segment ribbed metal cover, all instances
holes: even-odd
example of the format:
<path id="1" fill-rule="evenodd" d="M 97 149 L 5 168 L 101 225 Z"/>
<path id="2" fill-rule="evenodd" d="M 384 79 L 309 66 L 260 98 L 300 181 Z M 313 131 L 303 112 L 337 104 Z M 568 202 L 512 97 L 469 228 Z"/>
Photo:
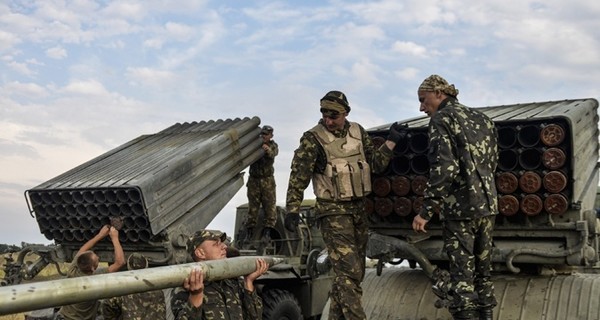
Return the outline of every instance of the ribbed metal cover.
<path id="1" fill-rule="evenodd" d="M 498 275 L 493 278 L 498 305 L 494 310 L 494 320 L 545 320 L 586 319 L 593 320 L 600 319 L 600 277 L 596 274 L 576 274 L 574 275 L 532 276 L 516 276 Z M 362 285 L 363 291 L 363 305 L 368 319 L 387 320 L 432 320 L 453 319 L 446 308 L 438 309 L 433 305 L 437 299 L 431 289 L 431 283 L 422 270 L 413 270 L 405 268 L 384 268 L 381 276 L 376 275 L 375 269 L 367 269 L 367 273 Z"/>
<path id="2" fill-rule="evenodd" d="M 164 230 L 175 230 L 179 233 L 188 233 L 205 227 L 231 198 L 243 184 L 241 171 L 262 156 L 259 124 L 261 119 L 254 117 L 184 123 L 178 123 L 155 134 L 141 136 L 97 157 L 31 189 L 26 191 L 28 203 L 35 214 L 41 232 L 50 240 L 54 239 L 58 243 L 80 243 L 92 237 L 101 226 L 116 218 L 121 220 L 123 226 L 122 241 L 133 243 L 146 242 Z"/>

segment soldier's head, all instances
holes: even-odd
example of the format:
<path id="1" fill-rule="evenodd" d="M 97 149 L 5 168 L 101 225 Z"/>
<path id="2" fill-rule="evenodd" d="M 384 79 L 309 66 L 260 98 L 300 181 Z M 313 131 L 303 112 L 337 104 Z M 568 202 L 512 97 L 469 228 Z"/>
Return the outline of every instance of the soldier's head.
<path id="1" fill-rule="evenodd" d="M 189 238 L 186 245 L 188 252 L 194 261 L 213 260 L 223 259 L 227 257 L 226 249 L 227 247 L 225 243 L 227 237 L 225 233 L 217 230 L 208 230 L 204 229 L 196 232 Z"/>
<path id="2" fill-rule="evenodd" d="M 127 266 L 128 270 L 131 270 L 144 269 L 148 267 L 148 260 L 143 254 L 137 253 L 133 253 L 128 257 L 127 262 Z"/>
<path id="3" fill-rule="evenodd" d="M 438 75 L 433 74 L 426 78 L 419 87 L 417 92 L 420 105 L 420 111 L 424 112 L 431 117 L 436 113 L 440 105 L 446 98 L 451 97 L 456 98 L 459 92 L 454 86 L 453 84 L 449 84 L 445 79 Z"/>
<path id="4" fill-rule="evenodd" d="M 76 265 L 80 271 L 86 274 L 93 274 L 98 267 L 99 263 L 99 258 L 93 251 L 89 250 L 79 254 L 76 258 Z"/>
<path id="5" fill-rule="evenodd" d="M 323 123 L 328 130 L 332 132 L 343 128 L 347 117 L 351 109 L 345 94 L 340 91 L 334 91 L 336 90 L 327 92 L 325 95 L 320 101 L 320 111 L 322 114 Z"/>
<path id="6" fill-rule="evenodd" d="M 273 127 L 268 125 L 264 125 L 261 130 L 260 133 L 260 135 L 265 143 L 269 141 L 273 138 Z"/>

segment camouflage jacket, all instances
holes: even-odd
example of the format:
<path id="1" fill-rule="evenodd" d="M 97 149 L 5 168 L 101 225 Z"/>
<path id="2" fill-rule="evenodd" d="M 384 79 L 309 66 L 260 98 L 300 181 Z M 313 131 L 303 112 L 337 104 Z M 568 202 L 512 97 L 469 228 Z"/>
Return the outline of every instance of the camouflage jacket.
<path id="1" fill-rule="evenodd" d="M 189 293 L 182 288 L 178 288 L 172 299 L 171 306 L 175 319 L 188 320 L 203 320 L 224 319 L 228 320 L 249 319 L 262 319 L 262 301 L 256 291 L 252 292 L 247 291 L 244 287 L 242 278 L 235 278 L 216 281 L 205 282 L 203 304 L 197 308 L 191 305 L 188 300 Z"/>
<path id="2" fill-rule="evenodd" d="M 459 103 L 454 99 L 450 98 L 443 101 L 438 110 L 429 121 L 429 150 L 428 157 L 430 165 L 429 180 L 426 187 L 423 208 L 420 213 L 420 217 L 430 220 L 435 213 L 439 213 L 441 219 L 462 220 L 497 214 L 497 192 L 495 182 L 495 172 L 498 160 L 497 133 L 493 122 L 484 114 Z"/>
<path id="3" fill-rule="evenodd" d="M 162 290 L 156 290 L 154 291 L 144 292 L 111 298 L 103 301 L 102 306 L 102 315 L 105 320 L 127 319 L 130 320 L 160 320 L 165 319 L 166 315 L 165 297 Z"/>
<path id="4" fill-rule="evenodd" d="M 279 152 L 277 143 L 271 139 L 268 143 L 269 148 L 264 153 L 261 158 L 250 165 L 249 174 L 250 177 L 259 178 L 269 177 L 274 175 L 274 160 L 278 153 Z"/>
<path id="5" fill-rule="evenodd" d="M 303 197 L 304 191 L 310 183 L 314 173 L 323 173 L 326 166 L 326 156 L 322 146 L 312 132 L 308 131 L 303 134 L 300 140 L 300 145 L 295 151 L 291 166 L 291 169 L 287 192 L 286 206 L 288 212 L 298 213 Z M 380 173 L 386 170 L 393 153 L 384 143 L 379 149 L 375 149 L 371 139 L 365 130 L 361 125 L 360 128 L 362 139 L 362 143 L 366 159 L 374 173 Z M 351 123 L 347 122 L 343 129 L 332 133 L 337 137 L 341 138 L 347 135 Z M 324 205 L 323 207 L 331 207 L 331 204 Z M 343 207 L 343 202 L 338 204 Z"/>

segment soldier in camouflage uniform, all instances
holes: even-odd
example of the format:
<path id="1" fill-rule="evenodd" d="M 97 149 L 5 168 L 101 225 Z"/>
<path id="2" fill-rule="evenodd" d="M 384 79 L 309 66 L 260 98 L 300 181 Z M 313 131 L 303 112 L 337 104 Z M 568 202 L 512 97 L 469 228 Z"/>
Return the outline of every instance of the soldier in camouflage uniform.
<path id="1" fill-rule="evenodd" d="M 278 154 L 278 146 L 276 142 L 272 140 L 273 136 L 273 127 L 266 125 L 262 127 L 260 134 L 263 140 L 262 148 L 264 153 L 261 158 L 250 165 L 249 174 L 247 185 L 248 209 L 248 218 L 246 222 L 246 239 L 251 240 L 257 220 L 259 209 L 262 203 L 265 215 L 264 227 L 262 236 L 270 238 L 272 230 L 276 222 L 276 186 L 274 176 L 274 162 L 275 158 Z"/>
<path id="2" fill-rule="evenodd" d="M 183 283 L 183 288 L 177 288 L 170 303 L 175 319 L 188 320 L 196 319 L 202 320 L 225 319 L 229 320 L 250 319 L 262 319 L 262 301 L 254 288 L 254 280 L 267 271 L 269 265 L 262 259 L 257 259 L 255 271 L 243 277 L 216 281 L 204 282 L 204 276 L 201 269 L 193 269 Z M 214 230 L 200 230 L 189 238 L 187 244 L 187 249 L 194 261 L 200 261 L 226 259 L 226 233 Z"/>
<path id="3" fill-rule="evenodd" d="M 492 235 L 497 209 L 497 193 L 494 176 L 498 158 L 497 143 L 497 133 L 492 120 L 482 113 L 460 104 L 457 99 L 458 90 L 438 75 L 432 75 L 423 81 L 418 90 L 420 109 L 431 117 L 429 125 L 429 150 L 430 174 L 425 193 L 423 208 L 413 221 L 413 229 L 417 232 L 426 232 L 425 226 L 434 214 L 439 214 L 443 226 L 444 248 L 449 258 L 450 274 L 449 283 L 437 283 L 436 287 L 444 287 L 443 291 L 448 293 L 450 311 L 455 319 L 492 319 L 492 310 L 497 303 L 493 291 L 493 284 L 490 279 L 491 267 Z"/>
<path id="4" fill-rule="evenodd" d="M 388 140 L 377 150 L 366 132 L 358 123 L 346 121 L 350 108 L 345 95 L 339 91 L 330 91 L 320 100 L 322 118 L 316 126 L 303 134 L 292 162 L 286 202 L 287 212 L 285 223 L 286 228 L 293 232 L 297 231 L 299 220 L 299 211 L 304 191 L 312 180 L 316 199 L 316 207 L 320 221 L 322 234 L 327 247 L 335 276 L 330 295 L 331 301 L 329 319 L 367 319 L 361 304 L 362 291 L 360 284 L 364 277 L 366 248 L 368 238 L 364 199 L 371 191 L 371 171 L 381 172 L 386 169 L 393 154 L 392 150 L 405 133 L 396 123 L 392 126 Z"/>
<path id="5" fill-rule="evenodd" d="M 165 319 L 166 314 L 165 297 L 162 290 L 155 290 L 111 298 L 103 301 L 102 306 L 102 314 L 105 320 L 115 320 L 119 319 L 136 320 L 160 320 Z M 127 263 L 128 270 L 134 270 L 143 269 L 148 267 L 148 259 L 143 255 L 138 253 L 134 253 L 129 256 Z"/>
<path id="6" fill-rule="evenodd" d="M 67 272 L 69 278 L 98 274 L 115 272 L 119 271 L 121 267 L 125 265 L 125 259 L 123 250 L 119 240 L 119 231 L 114 227 L 107 225 L 102 227 L 96 236 L 86 242 L 78 251 Z M 96 318 L 101 301 L 93 300 L 62 306 L 59 310 L 56 316 L 56 320 L 92 320 Z M 91 250 L 96 244 L 108 236 L 109 236 L 114 248 L 114 262 L 106 268 L 98 268 L 99 264 L 99 257 Z"/>

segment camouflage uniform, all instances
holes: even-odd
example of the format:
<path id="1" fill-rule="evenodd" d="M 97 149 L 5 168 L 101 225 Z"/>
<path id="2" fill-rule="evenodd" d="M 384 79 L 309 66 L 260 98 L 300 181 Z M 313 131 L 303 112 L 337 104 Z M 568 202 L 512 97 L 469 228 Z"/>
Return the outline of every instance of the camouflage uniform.
<path id="1" fill-rule="evenodd" d="M 438 110 L 432 117 L 429 124 L 429 149 L 430 175 L 426 189 L 423 208 L 419 215 L 428 221 L 438 212 L 443 225 L 444 248 L 449 257 L 451 279 L 447 289 L 451 297 L 449 309 L 451 313 L 481 309 L 492 308 L 497 304 L 493 291 L 493 284 L 490 279 L 491 265 L 492 235 L 497 207 L 497 193 L 494 176 L 498 158 L 497 143 L 497 133 L 493 123 L 486 115 L 460 104 L 454 97 L 449 97 L 441 103 Z"/>
<path id="2" fill-rule="evenodd" d="M 259 209 L 262 203 L 265 214 L 265 227 L 274 227 L 276 220 L 276 186 L 274 176 L 274 160 L 278 153 L 278 145 L 272 140 L 268 142 L 269 149 L 264 154 L 262 158 L 251 164 L 249 171 L 249 176 L 247 184 L 248 210 L 248 219 L 246 222 L 246 227 L 253 227 L 256 225 Z"/>
<path id="3" fill-rule="evenodd" d="M 189 292 L 182 288 L 177 288 L 171 302 L 171 306 L 175 319 L 188 320 L 202 320 L 225 319 L 229 320 L 250 319 L 262 319 L 262 301 L 256 291 L 252 292 L 247 291 L 244 287 L 242 278 L 237 278 L 205 282 L 203 304 L 199 307 L 194 307 L 188 302 Z"/>
<path id="4" fill-rule="evenodd" d="M 321 231 L 328 250 L 335 276 L 331 293 L 330 319 L 367 319 L 361 305 L 362 290 L 360 284 L 364 277 L 367 236 L 367 222 L 364 207 L 364 198 L 359 198 L 349 201 L 328 201 L 317 198 L 316 206 L 321 224 Z M 299 147 L 296 151 L 292 162 L 286 202 L 288 212 L 298 213 L 303 198 L 303 194 L 315 174 L 322 174 L 327 164 L 326 154 L 321 144 L 311 131 L 307 131 L 302 136 Z M 364 129 L 359 125 L 363 151 L 369 164 L 374 172 L 381 172 L 386 169 L 392 155 L 392 151 L 384 145 L 376 150 L 370 138 Z M 337 139 L 346 137 L 351 124 L 347 120 L 344 129 L 332 133 Z"/>
<path id="5" fill-rule="evenodd" d="M 149 319 L 165 319 L 166 313 L 165 297 L 162 290 L 157 290 L 110 298 L 102 302 L 102 312 L 103 318 L 107 320 L 126 319 L 138 320 Z M 139 253 L 132 253 L 127 260 L 127 264 L 128 270 L 136 270 L 148 268 L 148 261 L 146 257 Z"/>
<path id="6" fill-rule="evenodd" d="M 141 320 L 150 319 L 160 320 L 165 319 L 166 311 L 165 302 L 165 298 L 162 290 L 156 290 L 154 291 L 144 292 L 117 297 L 114 297 L 103 301 L 102 306 L 102 312 L 104 319 L 108 320 L 115 319 Z"/>

